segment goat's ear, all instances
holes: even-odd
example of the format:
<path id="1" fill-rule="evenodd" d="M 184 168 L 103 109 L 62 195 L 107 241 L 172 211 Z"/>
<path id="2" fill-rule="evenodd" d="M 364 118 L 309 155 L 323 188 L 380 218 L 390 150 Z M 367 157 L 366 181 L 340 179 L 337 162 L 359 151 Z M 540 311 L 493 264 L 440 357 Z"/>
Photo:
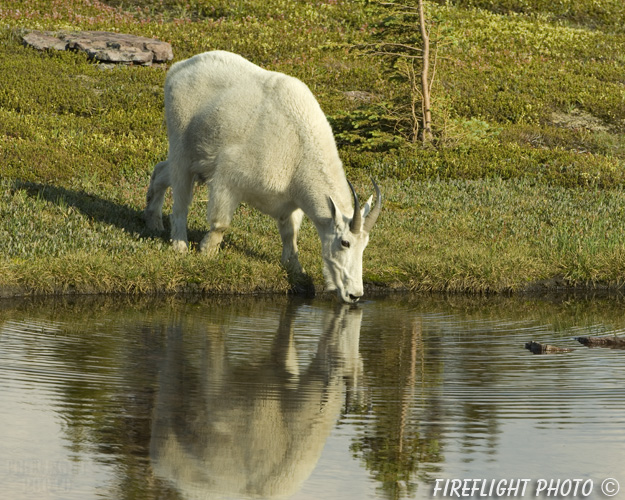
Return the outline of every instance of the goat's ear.
<path id="1" fill-rule="evenodd" d="M 338 226 L 342 225 L 343 221 L 343 217 L 341 212 L 340 210 L 332 198 L 333 197 L 328 197 L 328 201 L 332 216 L 334 224 Z"/>
<path id="2" fill-rule="evenodd" d="M 370 197 L 367 201 L 364 206 L 361 210 L 361 212 L 363 219 L 366 218 L 370 211 L 372 206 L 373 196 L 370 196 Z"/>

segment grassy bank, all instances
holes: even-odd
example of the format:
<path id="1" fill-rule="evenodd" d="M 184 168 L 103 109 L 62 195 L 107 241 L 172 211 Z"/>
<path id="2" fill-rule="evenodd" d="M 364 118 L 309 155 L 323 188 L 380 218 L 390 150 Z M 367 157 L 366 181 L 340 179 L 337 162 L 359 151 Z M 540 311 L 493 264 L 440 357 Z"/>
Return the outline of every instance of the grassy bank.
<path id="1" fill-rule="evenodd" d="M 420 291 L 506 291 L 523 290 L 541 283 L 544 287 L 587 284 L 621 286 L 625 272 L 625 254 L 622 236 L 625 232 L 625 190 L 587 190 L 535 184 L 527 180 L 505 180 L 497 179 L 418 182 L 385 180 L 386 207 L 364 257 L 364 280 L 371 285 Z M 226 236 L 224 249 L 216 260 L 194 253 L 182 257 L 174 254 L 165 240 L 144 234 L 140 211 L 143 191 L 139 185 L 132 187 L 133 197 L 122 202 L 125 194 L 96 189 L 61 189 L 35 183 L 4 183 L 0 208 L 9 237 L 2 240 L 0 251 L 10 259 L 3 261 L 3 286 L 47 293 L 62 292 L 106 292 L 143 293 L 191 291 L 235 293 L 288 290 L 286 274 L 279 265 L 280 248 L 277 230 L 270 219 L 244 206 L 238 211 L 232 229 Z M 311 224 L 305 222 L 301 238 L 302 262 L 317 284 L 322 282 L 319 241 Z M 205 227 L 203 202 L 196 201 L 190 218 L 192 244 L 198 245 Z"/>
<path id="2" fill-rule="evenodd" d="M 433 96 L 435 143 L 427 148 L 409 143 L 404 136 L 403 102 L 411 98 L 404 82 L 391 76 L 390 62 L 349 49 L 379 36 L 386 9 L 371 2 L 299 2 L 281 0 L 229 2 L 164 0 L 156 1 L 0 0 L 0 289 L 5 293 L 148 293 L 190 291 L 213 293 L 287 292 L 289 284 L 279 264 L 280 244 L 273 220 L 241 206 L 219 256 L 212 260 L 193 252 L 184 256 L 173 255 L 165 236 L 145 232 L 141 212 L 152 166 L 166 156 L 162 88 L 166 67 L 122 67 L 106 70 L 76 53 L 40 53 L 21 45 L 22 29 L 109 30 L 157 37 L 171 43 L 177 60 L 215 48 L 235 51 L 266 67 L 298 76 L 311 87 L 332 123 L 349 177 L 363 195 L 370 190 L 368 175 L 375 175 L 383 189 L 386 204 L 364 256 L 364 279 L 370 285 L 426 291 L 515 291 L 540 286 L 621 286 L 625 280 L 625 88 L 622 74 L 625 18 L 618 1 L 547 2 L 532 0 L 430 2 L 426 7 L 439 41 Z M 317 285 L 322 282 L 318 239 L 310 223 L 305 223 L 301 234 L 301 260 Z M 205 229 L 205 189 L 198 188 L 189 221 L 191 242 L 197 246 Z"/>

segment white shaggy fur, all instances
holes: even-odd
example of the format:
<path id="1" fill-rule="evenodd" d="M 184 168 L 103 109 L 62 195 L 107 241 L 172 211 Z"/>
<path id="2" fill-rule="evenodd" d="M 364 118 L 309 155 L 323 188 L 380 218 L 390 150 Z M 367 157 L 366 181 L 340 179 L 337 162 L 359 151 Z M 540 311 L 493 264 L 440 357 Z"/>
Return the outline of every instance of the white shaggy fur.
<path id="1" fill-rule="evenodd" d="M 357 221 L 352 221 L 352 194 L 341 163 L 330 126 L 316 100 L 306 85 L 297 79 L 280 73 L 264 70 L 236 54 L 214 50 L 174 64 L 169 71 L 165 83 L 165 107 L 169 144 L 168 159 L 155 166 L 148 191 L 145 216 L 148 227 L 155 230 L 163 230 L 161 213 L 166 189 L 171 185 L 174 203 L 170 219 L 173 248 L 178 251 L 187 251 L 187 216 L 195 180 L 206 181 L 209 187 L 208 217 L 210 230 L 201 242 L 200 250 L 207 253 L 216 253 L 237 206 L 243 201 L 276 219 L 283 244 L 282 263 L 291 273 L 301 273 L 296 240 L 304 213 L 313 221 L 321 240 L 325 275 L 328 287 L 335 290 L 344 302 L 355 302 L 363 295 L 362 274 L 362 255 L 369 238 L 368 234 L 379 212 L 381 197 L 374 183 L 378 195 L 375 209 L 367 221 L 372 199 L 365 204 Z"/>

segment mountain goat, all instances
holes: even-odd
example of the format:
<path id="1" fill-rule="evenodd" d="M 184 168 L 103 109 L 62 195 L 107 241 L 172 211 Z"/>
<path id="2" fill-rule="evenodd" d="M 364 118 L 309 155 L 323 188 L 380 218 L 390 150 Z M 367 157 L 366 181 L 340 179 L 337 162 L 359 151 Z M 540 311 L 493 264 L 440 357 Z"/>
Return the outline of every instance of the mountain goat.
<path id="1" fill-rule="evenodd" d="M 174 64 L 169 71 L 165 83 L 165 110 L 169 144 L 168 159 L 156 165 L 148 189 L 145 216 L 147 226 L 153 230 L 163 230 L 162 209 L 166 188 L 172 187 L 171 237 L 175 251 L 187 251 L 187 216 L 196 178 L 209 185 L 208 218 L 210 229 L 200 244 L 200 251 L 210 254 L 216 253 L 238 205 L 245 202 L 276 219 L 283 244 L 281 262 L 288 271 L 297 275 L 303 273 L 298 257 L 297 236 L 304 213 L 313 221 L 321 241 L 327 289 L 336 290 L 343 302 L 354 303 L 363 295 L 362 272 L 362 255 L 381 207 L 381 192 L 373 180 L 377 198 L 372 211 L 372 196 L 361 209 L 355 190 L 346 178 L 329 123 L 308 87 L 296 78 L 260 68 L 238 55 L 214 50 Z"/>

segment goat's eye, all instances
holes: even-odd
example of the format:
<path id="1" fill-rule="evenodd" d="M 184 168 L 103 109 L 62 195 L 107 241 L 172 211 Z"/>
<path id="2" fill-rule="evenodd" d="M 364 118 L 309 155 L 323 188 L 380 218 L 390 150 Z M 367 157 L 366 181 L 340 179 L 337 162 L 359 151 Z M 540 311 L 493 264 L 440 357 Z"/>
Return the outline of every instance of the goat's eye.
<path id="1" fill-rule="evenodd" d="M 350 242 L 345 240 L 343 240 L 342 239 L 341 244 L 344 248 L 350 248 Z"/>

